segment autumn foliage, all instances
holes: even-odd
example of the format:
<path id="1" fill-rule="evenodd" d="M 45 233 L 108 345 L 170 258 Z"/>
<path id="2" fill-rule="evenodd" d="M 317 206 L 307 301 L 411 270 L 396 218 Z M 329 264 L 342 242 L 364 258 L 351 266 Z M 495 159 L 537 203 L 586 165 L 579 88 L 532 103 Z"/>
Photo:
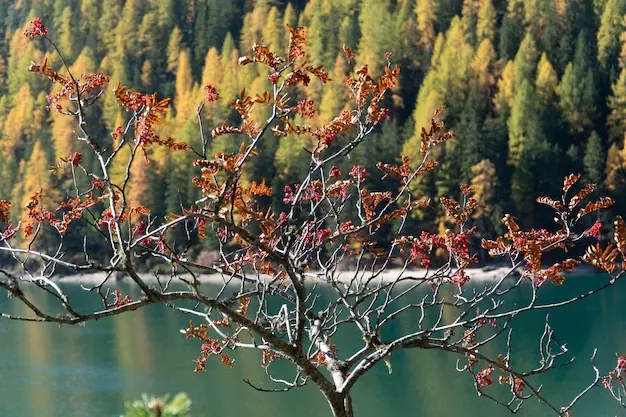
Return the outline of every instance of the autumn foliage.
<path id="1" fill-rule="evenodd" d="M 615 218 L 613 244 L 591 243 L 582 257 L 571 251 L 578 242 L 597 239 L 603 224 L 585 222 L 587 216 L 612 206 L 611 198 L 593 196 L 597 185 L 580 186 L 580 174 L 565 177 L 561 196 L 542 196 L 536 201 L 554 211 L 553 230 L 525 228 L 509 213 L 502 218 L 503 236 L 485 237 L 475 219 L 482 206 L 472 186 L 461 184 L 456 198 L 443 196 L 436 202 L 414 192 L 413 184 L 438 167 L 436 149 L 455 139 L 441 119 L 441 107 L 421 131 L 418 158 L 403 156 L 397 161 L 379 161 L 374 172 L 354 161 L 349 171 L 339 168 L 355 148 L 366 146 L 374 129 L 390 117 L 389 96 L 397 86 L 400 69 L 386 53 L 383 70 L 373 76 L 367 64 L 358 65 L 346 79 L 333 81 L 324 66 L 308 63 L 306 30 L 287 25 L 289 39 L 286 51 L 274 51 L 263 45 L 253 45 L 251 54 L 239 58 L 239 65 L 257 65 L 267 72 L 268 90 L 255 94 L 243 89 L 230 104 L 238 119 L 225 121 L 205 134 L 202 109 L 220 98 L 219 86 L 206 85 L 197 108 L 199 147 L 160 133 L 170 110 L 170 99 L 135 91 L 119 83 L 111 89 L 109 76 L 98 74 L 73 75 L 67 65 L 57 72 L 45 61 L 28 69 L 58 83 L 61 90 L 48 96 L 49 107 L 76 121 L 76 142 L 86 144 L 99 169 L 90 172 L 84 166 L 86 155 L 75 151 L 60 159 L 54 170 L 71 179 L 72 190 L 56 208 L 47 207 L 46 194 L 55 190 L 42 189 L 30 196 L 21 216 L 12 218 L 9 201 L 0 200 L 0 249 L 11 255 L 17 265 L 36 264 L 42 278 L 1 270 L 0 287 L 29 308 L 33 316 L 11 318 L 74 324 L 160 303 L 203 321 L 180 331 L 201 344 L 195 371 L 205 371 L 214 355 L 229 369 L 236 363 L 230 352 L 240 348 L 260 351 L 260 362 L 272 381 L 288 389 L 301 387 L 310 379 L 326 397 L 335 416 L 353 416 L 350 390 L 359 378 L 381 360 L 391 370 L 390 355 L 394 350 L 415 348 L 447 350 L 462 357 L 460 371 L 471 373 L 478 392 L 515 411 L 529 398 L 536 398 L 564 417 L 579 399 L 557 410 L 541 393 L 533 377 L 558 366 L 564 352 L 548 353 L 534 372 L 511 368 L 511 347 L 493 357 L 490 342 L 507 331 L 514 318 L 526 311 L 559 307 L 537 303 L 536 294 L 546 285 L 564 285 L 566 274 L 585 261 L 609 275 L 596 289 L 564 304 L 585 298 L 614 285 L 624 273 L 626 257 L 626 225 L 621 217 Z M 195 175 L 186 180 L 200 191 L 201 198 L 162 218 L 150 208 L 130 200 L 127 186 L 157 152 L 191 153 Z M 250 166 L 263 156 L 264 144 L 271 140 L 292 140 L 300 136 L 309 158 L 305 177 L 278 190 Z M 74 309 L 59 286 L 51 278 L 56 269 L 105 272 L 106 278 L 91 290 L 102 298 L 105 310 L 85 313 Z M 325 124 L 306 124 L 315 116 L 318 104 L 304 93 L 311 83 L 324 84 L 342 82 L 350 93 L 350 103 Z M 108 142 L 98 141 L 89 132 L 88 109 L 108 93 L 129 118 L 114 129 Z M 511 266 L 502 277 L 479 291 L 471 290 L 471 269 L 479 260 L 470 243 L 478 239 L 491 257 L 505 259 Z M 108 249 L 105 256 L 91 258 L 85 236 L 83 260 L 69 261 L 62 256 L 65 240 L 77 222 L 85 223 Z M 438 203 L 445 214 L 442 231 L 404 232 L 406 221 Z M 34 306 L 19 287 L 26 281 L 55 296 L 67 313 L 54 317 Z M 141 299 L 102 290 L 113 273 L 124 273 L 142 290 Z M 212 236 L 217 242 L 219 258 L 203 264 L 189 258 L 189 247 Z M 344 352 L 331 337 L 346 326 L 360 331 L 364 344 L 358 352 Z M 403 314 L 414 314 L 414 327 L 400 337 L 386 339 L 381 330 Z M 602 383 L 622 403 L 624 362 L 623 356 Z M 157 276 L 157 286 L 149 285 L 139 271 L 148 258 L 169 269 L 168 278 Z M 58 251 L 48 254 L 38 250 L 38 238 L 46 227 L 57 231 Z M 293 380 L 271 378 L 270 363 L 279 359 L 293 364 Z M 526 306 L 505 305 L 503 295 L 514 290 L 531 292 L 533 300 Z M 215 294 L 198 285 L 205 273 L 220 274 L 224 286 Z M 496 381 L 509 387 L 510 400 L 496 400 L 487 390 Z M 211 154 L 209 142 L 225 136 L 237 145 Z M 25 36 L 49 38 L 41 19 L 35 19 Z M 366 186 L 366 179 L 374 177 L 390 184 L 384 191 Z M 324 305 L 317 286 L 329 289 L 335 299 Z M 428 291 L 418 305 L 407 301 L 408 294 Z M 282 305 L 278 314 L 268 307 L 267 299 L 278 299 Z M 441 321 L 444 307 L 454 310 L 455 320 Z M 347 44 L 344 48 L 347 64 L 354 62 L 355 53 Z M 568 253 L 564 260 L 546 262 L 557 252 Z M 341 278 L 341 268 L 350 262 L 349 279 Z M 426 310 L 440 316 L 435 322 L 425 321 Z M 187 288 L 181 291 L 169 290 L 171 280 Z M 541 340 L 551 342 L 553 334 L 549 325 Z M 267 203 L 271 199 L 282 201 L 281 210 Z M 390 242 L 381 236 L 384 230 L 393 230 Z M 180 302 L 194 300 L 196 308 L 184 307 Z M 267 109 L 268 118 L 257 117 L 261 108 Z M 483 330 L 490 327 L 496 332 L 494 337 Z M 600 385 L 600 374 L 590 386 Z M 122 173 L 114 178 L 114 166 Z"/>

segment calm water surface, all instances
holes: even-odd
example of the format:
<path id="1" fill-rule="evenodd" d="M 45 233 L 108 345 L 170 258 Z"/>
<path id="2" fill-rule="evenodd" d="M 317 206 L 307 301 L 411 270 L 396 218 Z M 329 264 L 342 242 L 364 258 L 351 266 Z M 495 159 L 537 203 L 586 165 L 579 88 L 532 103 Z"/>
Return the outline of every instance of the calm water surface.
<path id="1" fill-rule="evenodd" d="M 325 401 L 314 388 L 279 394 L 265 394 L 254 391 L 240 380 L 245 376 L 260 384 L 266 383 L 257 352 L 236 352 L 234 370 L 227 369 L 216 360 L 209 365 L 206 373 L 193 373 L 193 362 L 199 351 L 198 341 L 184 339 L 178 330 L 187 326 L 189 318 L 159 305 L 121 316 L 89 323 L 84 327 L 60 327 L 51 324 L 23 323 L 0 320 L 0 416 L 118 417 L 122 412 L 124 402 L 138 397 L 144 392 L 156 394 L 187 392 L 193 401 L 193 417 L 234 417 L 247 416 L 316 417 L 329 415 Z M 470 375 L 455 372 L 456 357 L 447 353 L 411 351 L 392 353 L 393 372 L 390 376 L 383 364 L 359 381 L 353 393 L 357 417 L 392 416 L 446 416 L 477 417 L 510 415 L 506 410 L 476 396 Z M 557 337 L 578 358 L 575 364 L 544 378 L 546 395 L 567 403 L 574 389 L 582 389 L 594 376 L 588 360 L 595 346 L 599 348 L 599 364 L 604 371 L 615 365 L 615 352 L 626 353 L 626 308 L 623 301 L 626 284 L 619 282 L 613 289 L 571 307 L 551 312 L 551 319 L 557 330 Z M 515 346 L 513 364 L 524 367 L 536 366 L 538 339 L 544 324 L 544 315 L 530 314 L 519 319 L 513 338 Z M 600 387 L 575 408 L 574 416 L 626 416 L 626 411 L 618 407 Z M 563 287 L 546 289 L 542 295 L 546 300 L 557 299 L 587 288 L 606 278 L 599 276 L 578 276 L 569 278 Z M 525 404 L 519 415 L 530 417 L 550 416 L 548 409 L 533 400 Z M 86 308 L 91 303 L 77 285 L 68 284 L 68 294 Z M 6 297 L 0 300 L 0 310 L 19 314 L 24 309 Z M 336 341 L 341 351 L 351 352 L 360 346 L 360 340 L 342 339 Z M 391 332 L 398 333 L 411 327 L 411 317 L 397 322 Z M 119 288 L 126 294 L 137 295 L 127 284 L 119 284 Z"/>

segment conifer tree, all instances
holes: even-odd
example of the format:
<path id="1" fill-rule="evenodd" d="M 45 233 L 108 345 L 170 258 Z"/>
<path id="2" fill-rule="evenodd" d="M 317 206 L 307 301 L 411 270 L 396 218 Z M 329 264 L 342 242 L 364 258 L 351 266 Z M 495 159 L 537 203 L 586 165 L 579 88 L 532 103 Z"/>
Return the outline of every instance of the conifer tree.
<path id="1" fill-rule="evenodd" d="M 483 145 L 483 152 L 486 158 L 492 161 L 496 166 L 501 184 L 508 184 L 509 171 L 507 163 L 508 155 L 508 129 L 507 124 L 508 118 L 508 114 L 498 114 L 493 117 L 487 117 L 484 122 L 481 131 L 482 138 L 481 145 Z M 507 198 L 503 197 L 504 201 Z"/>
<path id="2" fill-rule="evenodd" d="M 391 51 L 395 46 L 393 29 L 384 25 L 380 25 L 379 22 L 384 21 L 391 21 L 390 6 L 389 2 L 384 0 L 362 0 L 361 9 L 359 16 L 359 24 L 361 35 L 358 47 L 359 53 L 358 58 L 361 63 L 367 63 L 371 73 L 376 75 L 381 74 L 383 63 L 380 59 L 375 59 L 375 57 L 383 56 L 386 51 Z"/>
<path id="3" fill-rule="evenodd" d="M 523 30 L 523 3 L 518 0 L 513 0 L 508 3 L 507 9 L 507 13 L 504 15 L 500 29 L 499 44 L 499 55 L 501 59 L 506 60 L 513 59 L 517 51 L 517 49 L 524 35 Z"/>
<path id="4" fill-rule="evenodd" d="M 601 136 L 594 131 L 593 131 L 589 137 L 586 144 L 583 160 L 583 177 L 586 182 L 598 184 L 599 186 L 603 184 L 604 176 L 604 168 L 606 161 L 606 156 L 604 150 L 604 145 Z"/>
<path id="5" fill-rule="evenodd" d="M 416 3 L 415 11 L 417 22 L 417 27 L 420 41 L 428 56 L 432 49 L 437 33 L 435 30 L 435 26 L 437 22 L 437 9 L 439 2 L 435 0 L 417 0 Z"/>
<path id="6" fill-rule="evenodd" d="M 608 107 L 610 112 L 607 118 L 607 125 L 610 139 L 613 140 L 621 138 L 626 130 L 626 69 L 622 69 L 618 79 L 612 84 L 612 91 L 608 101 Z"/>
<path id="7" fill-rule="evenodd" d="M 497 92 L 494 98 L 494 106 L 498 112 L 507 115 L 513 103 L 516 89 L 515 82 L 517 78 L 516 73 L 516 68 L 515 63 L 510 59 L 505 66 L 501 76 L 497 83 Z"/>
<path id="8" fill-rule="evenodd" d="M 283 22 L 283 27 L 289 25 L 295 28 L 298 24 L 298 13 L 297 11 L 291 2 L 289 2 L 286 7 L 284 11 Z M 288 36 L 289 35 L 285 34 L 285 40 L 288 41 Z"/>
<path id="9" fill-rule="evenodd" d="M 11 188 L 10 200 L 20 202 L 21 207 L 24 207 L 27 202 L 22 202 L 26 194 L 25 193 L 24 181 L 26 176 L 26 160 L 23 159 L 19 161 L 19 168 L 15 170 L 17 181 L 11 181 L 7 190 Z M 11 216 L 17 217 L 21 215 L 21 213 L 18 209 L 14 207 Z"/>
<path id="10" fill-rule="evenodd" d="M 496 59 L 496 53 L 491 42 L 488 38 L 484 38 L 480 43 L 471 63 L 471 78 L 477 85 L 478 91 L 481 95 L 483 99 L 487 99 L 491 96 L 491 92 L 495 83 L 493 72 Z"/>
<path id="11" fill-rule="evenodd" d="M 524 80 L 516 93 L 511 110 L 511 115 L 508 122 L 509 134 L 509 164 L 514 167 L 518 166 L 524 152 L 529 150 L 543 139 L 541 130 L 540 121 L 535 117 L 539 110 L 537 97 L 531 84 L 528 80 Z"/>
<path id="12" fill-rule="evenodd" d="M 135 160 L 130 169 L 130 176 L 128 198 L 129 199 L 128 203 L 133 207 L 137 207 L 141 206 L 146 207 L 154 207 L 154 203 L 155 199 L 153 193 L 155 190 L 153 186 L 154 182 L 154 174 L 152 164 L 148 164 L 143 159 L 141 155 L 137 155 Z"/>
<path id="13" fill-rule="evenodd" d="M 435 200 L 439 200 L 443 196 L 447 196 L 456 195 L 461 175 L 460 168 L 457 159 L 461 152 L 458 141 L 447 141 L 441 151 L 441 154 L 437 156 L 441 169 L 435 170 L 434 174 L 435 182 Z M 435 223 L 437 226 L 437 232 L 444 232 L 447 227 L 446 222 L 446 216 L 444 211 L 437 206 Z"/>
<path id="14" fill-rule="evenodd" d="M 101 6 L 102 2 L 95 0 L 82 0 L 79 2 L 80 8 L 79 12 L 80 30 L 85 44 L 91 48 L 94 52 L 98 50 L 98 18 L 102 15 Z"/>
<path id="15" fill-rule="evenodd" d="M 566 68 L 560 84 L 557 90 L 559 97 L 559 106 L 563 116 L 569 127 L 570 132 L 575 133 L 579 133 L 593 124 L 593 120 L 594 104 L 589 91 L 593 87 L 589 77 L 581 79 L 577 77 L 577 69 L 571 61 Z"/>
<path id="16" fill-rule="evenodd" d="M 622 191 L 626 185 L 626 145 L 625 147 L 626 140 L 622 139 L 619 143 L 613 143 L 609 148 L 607 153 L 605 169 L 605 186 L 611 192 L 617 203 L 618 207 L 623 207 L 626 203 L 626 199 Z"/>
<path id="17" fill-rule="evenodd" d="M 7 54 L 6 87 L 10 97 L 17 97 L 16 93 L 23 88 L 25 84 L 29 84 L 32 91 L 41 91 L 43 86 L 40 80 L 33 80 L 24 69 L 28 67 L 31 62 L 41 62 L 43 59 L 43 54 L 37 49 L 35 45 L 22 35 L 22 31 L 26 29 L 25 26 L 20 29 L 15 31 L 8 41 L 9 51 L 14 53 Z"/>
<path id="18" fill-rule="evenodd" d="M 179 27 L 175 27 L 172 31 L 169 40 L 167 48 L 167 71 L 174 74 L 177 73 L 180 54 L 183 47 L 183 38 L 182 33 Z"/>
<path id="19" fill-rule="evenodd" d="M 13 153 L 7 153 L 2 150 L 1 157 L 2 163 L 0 173 L 0 198 L 8 200 L 12 197 L 12 191 L 18 177 L 18 173 L 19 165 Z M 20 199 L 14 201 L 22 201 Z"/>
<path id="20" fill-rule="evenodd" d="M 154 72 L 153 67 L 149 59 L 145 59 L 142 64 L 140 72 L 140 83 L 142 90 L 147 91 L 152 87 L 153 83 L 153 76 Z"/>
<path id="21" fill-rule="evenodd" d="M 534 219 L 534 206 L 535 202 L 533 198 L 528 196 L 536 194 L 536 177 L 532 162 L 532 157 L 529 151 L 525 150 L 520 156 L 517 167 L 513 170 L 511 180 L 511 196 L 515 209 L 516 215 L 523 219 L 523 223 L 525 226 L 531 223 Z"/>
<path id="22" fill-rule="evenodd" d="M 177 0 L 148 0 L 152 9 L 155 11 L 159 19 L 158 26 L 166 31 L 165 33 L 169 34 L 174 27 L 178 19 L 179 21 L 180 15 L 179 9 L 177 6 Z"/>
<path id="23" fill-rule="evenodd" d="M 69 5 L 63 11 L 60 18 L 60 25 L 58 29 L 57 40 L 59 48 L 64 51 L 64 56 L 70 63 L 75 59 L 79 51 L 78 47 L 79 47 L 77 40 L 75 38 L 75 29 L 73 26 L 73 22 L 72 11 Z"/>
<path id="24" fill-rule="evenodd" d="M 618 62 L 618 66 L 622 69 L 626 67 L 626 14 L 622 22 L 622 26 L 624 30 L 620 35 L 620 40 L 621 48 L 619 53 Z"/>
<path id="25" fill-rule="evenodd" d="M 444 102 L 446 91 L 442 91 L 441 84 L 439 84 L 437 74 L 435 70 L 431 70 L 427 75 L 419 91 L 416 102 L 416 106 L 413 114 L 413 118 L 416 130 L 408 145 L 413 150 L 408 152 L 411 155 L 415 154 L 419 148 L 419 136 L 422 126 L 427 126 L 433 114 Z"/>
<path id="26" fill-rule="evenodd" d="M 604 6 L 597 34 L 597 51 L 598 61 L 602 69 L 610 74 L 615 71 L 617 64 L 617 60 L 620 49 L 619 37 L 623 30 L 622 24 L 624 13 L 626 13 L 626 1 L 622 0 L 607 0 Z"/>
<path id="27" fill-rule="evenodd" d="M 227 33 L 227 34 L 224 39 L 224 41 L 221 47 L 221 56 L 224 57 L 228 57 L 230 60 L 230 57 L 234 55 L 233 52 L 237 51 L 235 41 L 231 33 Z"/>
<path id="28" fill-rule="evenodd" d="M 59 35 L 61 25 L 63 24 L 63 15 L 66 8 L 70 7 L 70 13 L 71 11 L 71 5 L 69 0 L 60 0 L 52 2 L 51 6 L 52 18 L 52 24 L 48 31 L 57 36 Z"/>
<path id="29" fill-rule="evenodd" d="M 210 17 L 209 10 L 209 6 L 206 1 L 200 1 L 197 6 L 196 17 L 193 23 L 193 42 L 191 45 L 191 51 L 193 59 L 192 72 L 195 74 L 199 74 L 201 67 L 201 58 L 205 56 L 210 46 L 211 40 L 211 33 L 212 28 L 209 22 Z"/>
<path id="30" fill-rule="evenodd" d="M 357 15 L 355 12 L 354 14 L 350 15 L 344 17 L 339 29 L 339 42 L 341 46 L 345 45 L 354 48 L 358 47 L 358 44 L 360 37 L 359 27 Z"/>
<path id="31" fill-rule="evenodd" d="M 189 50 L 185 49 L 180 52 L 178 60 L 178 66 L 176 74 L 175 87 L 175 98 L 174 105 L 176 117 L 176 121 L 181 125 L 193 112 L 193 108 L 196 104 L 193 102 L 194 96 L 193 91 L 195 86 L 192 74 L 191 61 Z"/>
<path id="32" fill-rule="evenodd" d="M 267 21 L 263 28 L 262 33 L 263 44 L 269 47 L 273 52 L 281 54 L 285 50 L 284 37 L 284 29 L 282 25 L 283 20 L 278 8 L 272 7 L 267 17 Z"/>
<path id="33" fill-rule="evenodd" d="M 539 189 L 548 194 L 549 189 L 548 185 L 540 186 L 541 181 L 546 177 L 557 177 L 558 166 L 553 162 L 560 160 L 555 155 L 551 146 L 547 141 L 543 128 L 542 120 L 537 115 L 541 110 L 538 98 L 529 80 L 524 80 L 516 94 L 508 123 L 509 133 L 509 148 L 508 163 L 512 167 L 511 178 L 511 197 L 518 214 L 529 218 L 528 223 L 534 219 L 535 202 L 533 197 Z"/>
<path id="34" fill-rule="evenodd" d="M 496 168 L 493 162 L 488 159 L 484 159 L 472 166 L 470 171 L 472 176 L 471 182 L 470 184 L 474 191 L 474 196 L 479 203 L 479 207 L 473 216 L 478 218 L 489 215 L 493 210 L 493 206 L 496 195 L 496 189 L 498 181 Z"/>
<path id="35" fill-rule="evenodd" d="M 101 48 L 99 51 L 100 57 L 114 51 L 116 34 L 115 28 L 116 28 L 121 15 L 122 7 L 122 0 L 103 0 L 101 8 L 103 14 L 97 19 L 99 40 L 98 44 Z"/>
<path id="36" fill-rule="evenodd" d="M 555 61 L 555 56 L 559 48 L 559 43 L 563 37 L 568 36 L 575 28 L 567 26 L 567 4 L 562 0 L 555 1 L 553 0 L 538 0 L 537 6 L 538 8 L 538 19 L 539 25 L 535 25 L 533 34 L 539 45 L 539 49 L 547 52 L 553 61 Z"/>
<path id="37" fill-rule="evenodd" d="M 143 11 L 141 6 L 142 0 L 125 0 L 120 19 L 116 29 L 116 45 L 119 49 L 120 44 L 124 46 L 124 50 L 132 52 L 129 57 L 129 62 L 130 68 L 134 68 L 137 64 L 136 59 L 133 53 L 138 50 L 138 41 L 137 36 L 129 36 L 129 34 L 136 32 L 137 23 L 141 21 Z"/>
<path id="38" fill-rule="evenodd" d="M 495 227 L 492 221 L 493 214 L 496 213 L 498 178 L 495 164 L 488 159 L 483 159 L 475 165 L 471 167 L 470 173 L 471 177 L 470 185 L 474 192 L 473 196 L 477 201 L 479 206 L 473 215 L 482 231 L 476 238 L 480 238 L 494 232 Z M 500 219 L 497 219 L 495 223 L 500 223 Z"/>
<path id="39" fill-rule="evenodd" d="M 287 185 L 291 185 L 297 182 L 308 171 L 310 162 L 310 154 L 305 150 L 310 149 L 315 145 L 308 138 L 303 142 L 295 135 L 288 135 L 280 140 L 274 158 L 273 166 L 275 166 L 276 174 L 273 186 L 278 189 Z M 303 123 L 304 121 L 297 115 L 293 123 Z"/>
<path id="40" fill-rule="evenodd" d="M 262 31 L 267 21 L 270 10 L 274 4 L 274 0 L 259 0 L 254 2 L 254 8 L 245 15 L 240 38 L 240 47 L 241 51 L 249 49 L 253 44 L 262 44 Z"/>
<path id="41" fill-rule="evenodd" d="M 341 112 L 344 101 L 341 98 L 336 90 L 337 89 L 328 89 L 324 91 L 319 107 L 319 114 L 318 118 L 320 122 L 324 123 L 328 123 Z"/>
<path id="42" fill-rule="evenodd" d="M 10 110 L 3 125 L 2 138 L 0 145 L 4 155 L 12 153 L 18 148 L 22 147 L 28 142 L 36 137 L 35 133 L 38 128 L 32 121 L 32 115 L 34 111 L 35 101 L 31 94 L 31 90 L 28 84 L 24 84 L 17 93 L 20 98 Z"/>
<path id="43" fill-rule="evenodd" d="M 57 113 L 56 113 L 51 116 L 52 122 L 51 130 L 54 150 L 54 154 L 57 160 L 62 157 L 66 157 L 70 155 L 73 148 L 76 137 L 74 131 L 75 125 L 70 117 Z"/>
<path id="44" fill-rule="evenodd" d="M 496 24 L 496 11 L 491 0 L 485 0 L 480 3 L 478 14 L 476 30 L 477 40 L 480 43 L 487 38 L 492 44 L 495 40 Z"/>
<path id="45" fill-rule="evenodd" d="M 197 196 L 196 190 L 198 189 L 188 180 L 196 175 L 192 165 L 193 155 L 189 152 L 174 152 L 171 156 L 169 161 L 170 167 L 166 176 L 165 209 L 166 213 L 172 213 L 179 212 L 181 206 L 188 207 L 193 204 Z M 175 131 L 174 136 L 180 141 L 192 146 L 197 147 L 197 119 L 188 114 L 188 119 L 183 121 Z M 220 148 L 220 151 L 227 152 L 232 152 L 232 145 L 231 148 Z M 212 150 L 212 154 L 215 154 L 216 150 L 215 146 Z M 218 145 L 214 141 L 212 145 Z"/>
<path id="46" fill-rule="evenodd" d="M 158 25 L 159 19 L 157 15 L 154 11 L 149 11 L 143 15 L 138 29 L 137 38 L 140 54 L 144 59 L 149 61 L 154 70 L 155 74 L 160 74 L 166 72 L 165 66 L 167 61 L 167 57 L 163 52 L 167 47 L 168 36 L 170 32 L 166 32 Z"/>
<path id="47" fill-rule="evenodd" d="M 477 45 L 477 29 L 478 13 L 479 5 L 477 1 L 473 0 L 463 0 L 463 4 L 461 13 L 462 19 L 462 23 L 466 38 L 471 45 Z"/>
<path id="48" fill-rule="evenodd" d="M 537 94 L 542 101 L 544 105 L 546 105 L 553 102 L 558 84 L 558 76 L 552 65 L 548 59 L 547 54 L 544 52 L 541 57 L 537 66 L 536 77 L 535 83 Z"/>
<path id="49" fill-rule="evenodd" d="M 516 90 L 525 79 L 530 81 L 535 79 L 534 74 L 536 66 L 537 60 L 539 57 L 535 41 L 530 33 L 526 33 L 526 34 L 520 45 L 514 60 L 516 70 L 514 83 Z"/>
<path id="50" fill-rule="evenodd" d="M 236 1 L 221 2 L 219 1 L 208 1 L 207 41 L 205 48 L 205 52 L 209 47 L 216 46 L 220 46 L 224 40 L 225 36 L 232 31 L 238 32 L 242 23 L 240 2 Z"/>
<path id="51" fill-rule="evenodd" d="M 56 208 L 60 202 L 60 197 L 58 191 L 53 185 L 53 181 L 51 177 L 49 167 L 51 161 L 42 144 L 41 140 L 37 140 L 34 145 L 28 161 L 25 165 L 22 184 L 15 184 L 20 187 L 20 193 L 22 194 L 21 207 L 25 207 L 33 194 L 42 190 L 46 190 L 46 205 L 50 208 Z"/>
<path id="52" fill-rule="evenodd" d="M 392 15 L 392 24 L 393 28 L 390 49 L 394 54 L 396 62 L 400 62 L 402 66 L 408 60 L 414 60 L 419 54 L 415 51 L 416 39 L 413 38 L 416 34 L 416 27 L 413 18 L 413 0 L 399 0 L 396 5 Z"/>
<path id="53" fill-rule="evenodd" d="M 607 2 L 607 0 L 593 0 L 593 4 L 592 7 L 596 21 L 599 23 L 604 10 L 604 8 Z"/>
<path id="54" fill-rule="evenodd" d="M 587 41 L 587 35 L 583 30 L 578 36 L 576 49 L 574 60 L 567 65 L 559 86 L 557 90 L 559 97 L 559 107 L 571 133 L 575 134 L 584 132 L 592 126 L 596 115 L 596 107 L 595 98 L 596 94 L 593 67 L 593 63 Z"/>
<path id="55" fill-rule="evenodd" d="M 446 35 L 445 45 L 440 56 L 438 65 L 434 69 L 437 74 L 438 82 L 444 86 L 445 92 L 445 104 L 451 116 L 459 114 L 460 108 L 467 97 L 468 88 L 468 81 L 470 73 L 470 66 L 473 54 L 473 48 L 467 41 L 464 35 L 460 18 L 456 17 L 452 21 Z M 454 122 L 449 119 L 449 124 Z"/>
<path id="56" fill-rule="evenodd" d="M 222 64 L 222 59 L 218 50 L 214 47 L 211 47 L 207 53 L 204 62 L 201 80 L 201 86 L 211 85 L 214 86 L 221 86 L 224 75 Z M 200 101 L 201 97 L 196 97 L 197 101 Z"/>
<path id="57" fill-rule="evenodd" d="M 114 131 L 122 122 L 122 115 L 121 110 L 114 95 L 110 94 L 104 96 L 103 103 L 103 121 L 106 128 L 109 132 Z M 125 54 L 120 58 L 113 59 L 110 57 L 106 57 L 103 61 L 107 66 L 112 80 L 115 86 L 119 83 L 121 86 L 128 85 L 130 81 L 127 73 L 126 56 Z M 101 68 L 104 66 L 101 62 Z"/>
<path id="58" fill-rule="evenodd" d="M 220 96 L 220 102 L 223 108 L 228 108 L 229 104 L 228 103 L 234 99 L 239 92 L 238 74 L 241 67 L 237 64 L 237 60 L 239 53 L 237 49 L 230 49 L 231 43 L 228 41 L 233 39 L 227 36 L 223 46 L 221 56 L 223 76 L 222 80 Z"/>
<path id="59" fill-rule="evenodd" d="M 482 123 L 481 116 L 484 112 L 482 105 L 481 95 L 477 84 L 473 83 L 458 123 L 454 127 L 454 131 L 457 132 L 457 145 L 458 151 L 453 162 L 458 167 L 461 174 L 460 178 L 462 182 L 469 183 L 471 172 L 471 168 L 485 157 L 484 148 L 481 144 L 481 125 Z"/>

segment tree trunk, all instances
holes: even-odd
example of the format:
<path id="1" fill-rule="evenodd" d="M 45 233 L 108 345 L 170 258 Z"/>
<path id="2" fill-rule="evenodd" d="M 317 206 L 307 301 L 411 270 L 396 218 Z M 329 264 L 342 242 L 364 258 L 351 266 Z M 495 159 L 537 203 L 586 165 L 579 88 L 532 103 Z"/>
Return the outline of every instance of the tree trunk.
<path id="1" fill-rule="evenodd" d="M 352 401 L 350 395 L 344 397 L 338 395 L 333 398 L 328 400 L 333 413 L 333 417 L 354 417 L 354 412 L 352 406 Z"/>

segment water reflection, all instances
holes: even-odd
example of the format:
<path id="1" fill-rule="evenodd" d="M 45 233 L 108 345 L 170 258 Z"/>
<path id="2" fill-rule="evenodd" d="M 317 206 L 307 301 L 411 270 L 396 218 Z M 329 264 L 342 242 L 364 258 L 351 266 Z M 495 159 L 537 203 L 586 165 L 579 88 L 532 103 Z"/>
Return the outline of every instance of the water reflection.
<path id="1" fill-rule="evenodd" d="M 187 391 L 193 401 L 194 416 L 239 416 L 243 415 L 316 417 L 328 414 L 325 401 L 313 387 L 284 394 L 265 394 L 254 391 L 241 382 L 243 376 L 258 384 L 266 384 L 258 352 L 239 352 L 235 354 L 235 369 L 229 370 L 214 360 L 205 373 L 195 374 L 191 371 L 200 346 L 196 341 L 184 339 L 177 330 L 187 326 L 189 318 L 160 305 L 136 311 L 120 317 L 88 323 L 85 328 L 0 321 L 0 370 L 3 382 L 0 391 L 0 416 L 61 416 L 65 417 L 120 416 L 125 400 L 139 397 L 144 392 L 159 394 Z M 393 372 L 390 376 L 385 365 L 378 366 L 358 384 L 353 396 L 358 417 L 402 415 L 483 417 L 509 415 L 507 411 L 475 396 L 470 375 L 460 375 L 454 370 L 457 357 L 443 352 L 394 352 L 391 358 Z M 572 308 L 552 312 L 552 321 L 558 330 L 557 336 L 578 358 L 577 364 L 553 374 L 546 383 L 545 393 L 562 401 L 568 400 L 574 390 L 583 388 L 594 376 L 588 360 L 595 345 L 600 348 L 598 364 L 605 369 L 615 364 L 614 352 L 626 352 L 626 311 L 622 308 L 622 285 Z M 516 324 L 514 366 L 535 367 L 539 358 L 536 339 L 543 329 L 544 315 L 532 313 L 523 318 Z M 603 416 L 626 415 L 624 411 L 611 401 L 599 387 L 576 411 L 577 416 Z M 563 289 L 546 291 L 543 301 L 586 288 L 595 277 L 576 277 L 569 280 Z M 526 403 L 520 415 L 538 417 L 551 415 L 547 409 L 533 401 Z M 342 350 L 349 352 L 360 346 L 360 339 L 344 334 L 334 340 Z M 416 325 L 412 318 L 404 317 L 394 323 L 388 335 L 410 331 Z M 6 298 L 0 302 L 0 309 L 15 314 L 25 314 L 24 307 Z M 79 287 L 72 287 L 68 293 L 85 308 L 98 306 L 84 297 Z M 135 297 L 139 295 L 123 283 L 119 289 Z M 40 295 L 37 301 L 50 309 L 51 301 Z M 494 345 L 490 353 L 495 354 L 504 347 Z M 444 311 L 444 319 L 447 323 L 453 318 Z M 492 386 L 494 392 L 505 388 Z"/>

